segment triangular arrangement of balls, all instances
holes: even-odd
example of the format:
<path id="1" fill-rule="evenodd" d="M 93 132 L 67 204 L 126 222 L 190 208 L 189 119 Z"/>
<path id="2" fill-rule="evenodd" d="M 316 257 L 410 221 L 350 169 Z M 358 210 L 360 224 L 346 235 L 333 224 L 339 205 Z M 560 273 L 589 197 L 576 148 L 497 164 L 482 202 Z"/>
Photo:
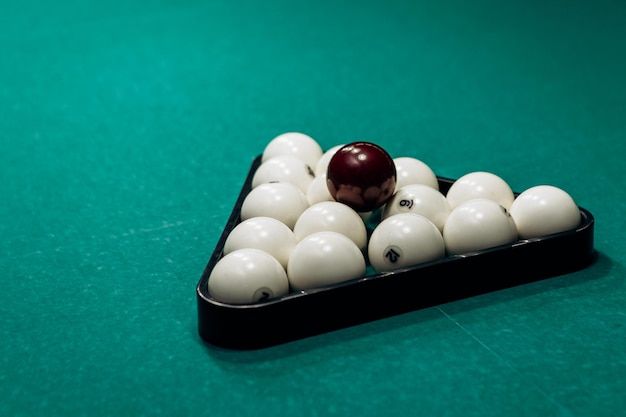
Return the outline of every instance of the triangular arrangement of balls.
<path id="1" fill-rule="evenodd" d="M 503 179 L 490 172 L 470 172 L 454 182 L 444 194 L 432 169 L 422 161 L 410 156 L 391 157 L 380 145 L 363 141 L 337 145 L 324 152 L 314 139 L 304 133 L 288 132 L 275 137 L 265 147 L 260 164 L 254 173 L 250 190 L 241 205 L 239 222 L 226 237 L 221 257 L 211 269 L 207 284 L 209 296 L 221 303 L 237 305 L 256 304 L 287 295 L 358 279 L 373 273 L 393 272 L 430 262 L 576 229 L 582 222 L 580 208 L 566 191 L 552 185 L 537 185 L 516 195 Z"/>

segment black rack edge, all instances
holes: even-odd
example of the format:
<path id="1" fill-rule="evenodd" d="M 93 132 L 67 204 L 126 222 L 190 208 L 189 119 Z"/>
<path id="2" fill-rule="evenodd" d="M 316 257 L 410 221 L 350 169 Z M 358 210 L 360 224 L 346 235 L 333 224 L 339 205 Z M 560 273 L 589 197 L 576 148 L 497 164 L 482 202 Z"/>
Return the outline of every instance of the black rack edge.
<path id="1" fill-rule="evenodd" d="M 535 239 L 522 241 L 465 255 L 448 257 L 444 259 L 389 273 L 378 274 L 316 290 L 292 294 L 262 303 L 246 305 L 230 305 L 212 299 L 208 293 L 207 284 L 210 273 L 221 256 L 226 237 L 239 222 L 239 209 L 251 187 L 252 177 L 261 160 L 259 155 L 253 161 L 247 177 L 222 234 L 196 287 L 198 315 L 198 330 L 202 339 L 213 345 L 230 349 L 260 349 L 408 312 L 541 280 L 581 270 L 592 264 L 596 256 L 594 245 L 594 216 L 581 206 L 581 224 L 574 230 Z M 438 176 L 440 190 L 445 193 L 454 180 Z M 284 320 L 289 317 L 297 317 L 297 326 L 288 325 Z"/>

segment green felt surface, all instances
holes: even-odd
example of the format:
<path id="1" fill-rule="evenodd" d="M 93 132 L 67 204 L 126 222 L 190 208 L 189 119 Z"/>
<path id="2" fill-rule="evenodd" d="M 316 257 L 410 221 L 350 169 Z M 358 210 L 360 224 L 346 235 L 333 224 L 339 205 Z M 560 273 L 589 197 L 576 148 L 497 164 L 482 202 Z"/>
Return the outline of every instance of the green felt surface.
<path id="1" fill-rule="evenodd" d="M 622 1 L 399 1 L 163 1 L 151 2 L 7 2 L 0 13 L 0 267 L 0 416 L 190 415 L 233 416 L 419 415 L 442 416 L 620 416 L 626 411 L 625 165 L 626 145 L 626 4 Z M 598 261 L 587 270 L 258 351 L 238 352 L 208 347 L 197 335 L 195 286 L 222 231 L 251 161 L 273 136 L 288 131 L 302 131 L 316 138 L 324 148 L 360 138 L 378 143 L 395 156 L 414 156 L 429 164 L 437 174 L 453 178 L 482 169 L 502 175 L 517 192 L 542 182 L 560 186 L 595 215 Z M 269 324 L 290 329 L 287 321 Z"/>

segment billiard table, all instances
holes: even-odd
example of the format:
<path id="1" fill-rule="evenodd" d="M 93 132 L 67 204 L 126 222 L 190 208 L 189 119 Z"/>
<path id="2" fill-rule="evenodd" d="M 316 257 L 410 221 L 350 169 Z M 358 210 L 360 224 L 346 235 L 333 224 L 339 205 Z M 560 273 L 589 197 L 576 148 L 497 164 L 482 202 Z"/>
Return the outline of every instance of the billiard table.
<path id="1" fill-rule="evenodd" d="M 626 243 L 626 166 L 626 3 L 614 1 L 483 2 L 400 0 L 385 2 L 241 1 L 25 2 L 4 5 L 0 17 L 3 63 L 0 67 L 0 270 L 4 279 L 0 299 L 0 416 L 108 416 L 112 415 L 223 416 L 439 415 L 454 416 L 618 416 L 626 410 Z M 275 335 L 287 335 L 280 343 L 246 350 L 209 342 L 201 334 L 197 287 L 228 223 L 252 164 L 273 137 L 291 131 L 307 133 L 325 149 L 356 140 L 379 144 L 393 157 L 410 156 L 425 162 L 439 177 L 453 179 L 477 170 L 497 173 L 517 192 L 545 183 L 565 189 L 593 219 L 593 262 L 544 277 L 540 257 L 525 260 L 526 281 L 448 299 L 426 297 L 424 305 L 308 333 L 317 314 L 331 320 L 323 304 L 312 304 L 300 315 L 279 315 L 263 323 Z M 485 264 L 481 271 L 504 280 L 514 267 Z M 344 305 L 364 307 L 348 296 Z M 577 266 L 577 253 L 568 254 Z"/>

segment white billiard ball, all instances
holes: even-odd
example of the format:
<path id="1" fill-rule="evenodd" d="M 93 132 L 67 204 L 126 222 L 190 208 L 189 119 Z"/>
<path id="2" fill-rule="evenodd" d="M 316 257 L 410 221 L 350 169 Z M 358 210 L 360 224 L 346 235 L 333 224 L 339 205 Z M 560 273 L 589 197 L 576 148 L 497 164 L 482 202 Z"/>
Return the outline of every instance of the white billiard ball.
<path id="1" fill-rule="evenodd" d="M 258 249 L 268 253 L 278 260 L 282 266 L 286 269 L 289 257 L 297 242 L 294 233 L 287 225 L 276 219 L 269 217 L 254 217 L 243 221 L 236 226 L 228 235 L 224 244 L 223 253 L 227 254 L 239 249 L 250 248 Z"/>
<path id="2" fill-rule="evenodd" d="M 244 199 L 240 211 L 241 220 L 246 220 L 255 217 L 271 217 L 279 220 L 292 229 L 298 218 L 309 206 L 306 196 L 300 189 L 291 183 L 283 182 L 275 182 L 262 184 L 251 190 Z"/>
<path id="3" fill-rule="evenodd" d="M 345 145 L 341 144 L 332 147 L 325 152 L 319 160 L 315 167 L 315 175 L 318 176 L 322 175 L 326 175 L 329 163 L 332 158 L 337 151 Z"/>
<path id="4" fill-rule="evenodd" d="M 344 204 L 334 201 L 325 201 L 312 205 L 303 212 L 297 220 L 293 230 L 296 238 L 299 241 L 311 234 L 323 231 L 333 231 L 344 235 L 352 240 L 361 249 L 366 247 L 367 243 L 367 230 L 364 222 L 358 213 L 348 206 Z"/>
<path id="5" fill-rule="evenodd" d="M 443 238 L 438 228 L 424 216 L 413 213 L 400 213 L 382 220 L 373 231 L 370 238 L 368 248 L 368 254 L 370 265 L 378 272 L 392 271 L 414 265 L 443 258 L 445 254 L 445 248 Z"/>
<path id="6" fill-rule="evenodd" d="M 516 198 L 511 207 L 510 213 L 516 223 L 520 238 L 527 239 L 539 237 L 575 229 L 581 222 L 580 210 L 570 194 L 560 188 L 549 185 L 540 185 L 525 190 Z"/>
<path id="7" fill-rule="evenodd" d="M 306 193 L 307 199 L 310 205 L 325 201 L 335 201 L 329 191 L 326 180 L 326 174 L 321 174 L 323 175 L 316 176 L 311 183 L 310 183 Z"/>
<path id="8" fill-rule="evenodd" d="M 266 146 L 262 155 L 262 163 L 274 157 L 284 155 L 292 155 L 297 157 L 304 161 L 309 167 L 314 168 L 323 154 L 323 150 L 316 140 L 306 134 L 299 132 L 287 132 L 274 137 Z"/>
<path id="9" fill-rule="evenodd" d="M 280 155 L 272 158 L 260 164 L 253 176 L 252 183 L 252 189 L 264 183 L 269 183 L 277 181 L 288 182 L 294 184 L 305 194 L 308 187 L 315 177 L 314 173 L 310 166 L 303 160 L 293 155 Z"/>
<path id="10" fill-rule="evenodd" d="M 410 157 L 398 157 L 393 159 L 396 169 L 397 178 L 396 181 L 396 190 L 406 185 L 415 184 L 423 184 L 439 190 L 439 185 L 437 177 L 431 168 L 424 162 L 418 159 Z"/>
<path id="11" fill-rule="evenodd" d="M 518 236 L 516 226 L 509 212 L 495 201 L 486 199 L 473 199 L 465 202 L 452 210 L 447 219 L 443 231 L 443 236 L 447 252 L 451 254 L 461 254 L 512 243 L 516 241 Z"/>
<path id="12" fill-rule="evenodd" d="M 379 214 L 380 213 L 380 209 L 378 209 L 376 210 L 364 212 L 358 212 L 359 215 L 363 221 L 363 222 L 367 224 L 370 220 L 374 218 L 375 220 L 375 214 Z"/>
<path id="13" fill-rule="evenodd" d="M 410 184 L 398 189 L 391 199 L 385 205 L 382 212 L 382 219 L 401 213 L 413 213 L 422 215 L 432 221 L 441 232 L 451 209 L 445 196 L 439 191 L 427 185 L 421 184 Z"/>
<path id="14" fill-rule="evenodd" d="M 285 269 L 281 265 L 276 259 L 267 253 L 257 249 L 248 248 L 234 251 L 224 256 L 216 263 L 209 276 L 208 283 L 208 289 L 210 296 L 221 302 L 233 304 L 250 304 L 285 295 L 289 292 L 289 285 Z"/>
<path id="15" fill-rule="evenodd" d="M 366 271 L 366 263 L 362 252 L 352 240 L 338 232 L 326 231 L 312 234 L 307 236 L 297 244 L 292 253 L 288 265 L 287 274 L 291 289 L 298 291 L 313 289 L 339 283 L 364 276 Z"/>
<path id="16" fill-rule="evenodd" d="M 451 186 L 446 195 L 451 208 L 455 208 L 464 202 L 474 199 L 482 198 L 492 200 L 509 210 L 514 199 L 514 193 L 508 184 L 500 177 L 495 174 L 488 172 L 478 171 L 469 173 L 456 180 Z"/>

